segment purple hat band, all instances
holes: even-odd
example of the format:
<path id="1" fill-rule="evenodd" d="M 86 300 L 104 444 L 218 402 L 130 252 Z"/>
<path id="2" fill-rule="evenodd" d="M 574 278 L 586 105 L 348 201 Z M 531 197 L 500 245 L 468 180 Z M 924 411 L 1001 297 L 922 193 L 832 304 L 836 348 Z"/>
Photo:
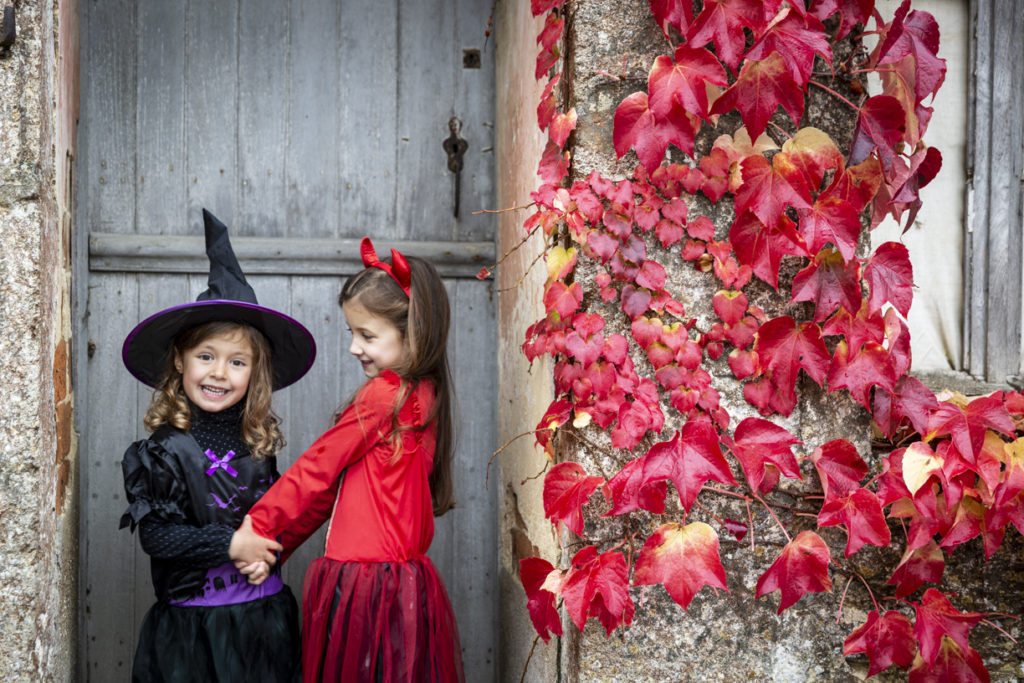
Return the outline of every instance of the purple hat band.
<path id="1" fill-rule="evenodd" d="M 258 304 L 232 300 L 215 299 L 197 301 L 167 308 L 150 316 L 137 325 L 127 336 L 122 348 L 122 359 L 129 372 L 144 384 L 155 387 L 160 381 L 166 366 L 166 359 L 176 337 L 185 330 L 209 322 L 235 322 L 248 324 L 261 332 L 268 340 L 271 352 L 274 390 L 283 388 L 297 381 L 312 367 L 316 354 L 316 345 L 312 335 L 301 323 L 278 311 Z"/>

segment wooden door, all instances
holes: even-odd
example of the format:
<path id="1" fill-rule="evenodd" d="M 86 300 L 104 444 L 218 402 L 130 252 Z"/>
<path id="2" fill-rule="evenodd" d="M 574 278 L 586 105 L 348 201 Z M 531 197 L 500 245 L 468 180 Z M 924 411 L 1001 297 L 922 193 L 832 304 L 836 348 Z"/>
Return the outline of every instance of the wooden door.
<path id="1" fill-rule="evenodd" d="M 127 681 L 141 619 L 154 600 L 147 559 L 131 534 L 116 527 L 125 506 L 119 462 L 126 445 L 145 434 L 141 421 L 151 394 L 122 368 L 120 344 L 137 321 L 162 308 L 194 299 L 206 287 L 200 211 L 204 206 L 228 224 L 238 256 L 261 303 L 289 313 L 312 329 L 319 355 L 309 376 L 274 396 L 289 445 L 280 459 L 282 470 L 327 426 L 333 410 L 362 382 L 361 367 L 347 355 L 347 335 L 336 300 L 343 278 L 358 268 L 357 239 L 368 233 L 384 253 L 389 245 L 431 258 L 445 276 L 454 312 L 450 354 L 458 392 L 457 509 L 440 519 L 431 553 L 446 582 L 458 617 L 468 681 L 494 680 L 496 658 L 496 493 L 485 488 L 485 466 L 495 446 L 495 324 L 491 285 L 472 276 L 494 258 L 494 220 L 476 209 L 494 208 L 493 129 L 493 42 L 484 40 L 491 3 L 475 0 L 243 0 L 92 0 L 80 3 L 82 98 L 76 178 L 74 265 L 77 413 L 82 469 L 82 607 L 80 680 Z M 453 116 L 461 120 L 460 136 L 468 145 L 462 162 L 460 219 L 453 216 L 454 182 L 442 144 Z M 322 553 L 322 531 L 286 565 L 286 579 L 299 596 L 306 564 Z"/>

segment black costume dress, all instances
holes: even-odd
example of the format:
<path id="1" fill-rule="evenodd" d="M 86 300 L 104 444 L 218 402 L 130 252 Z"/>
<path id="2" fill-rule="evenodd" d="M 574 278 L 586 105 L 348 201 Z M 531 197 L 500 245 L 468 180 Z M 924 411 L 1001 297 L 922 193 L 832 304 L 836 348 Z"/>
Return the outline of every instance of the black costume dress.
<path id="1" fill-rule="evenodd" d="M 132 444 L 124 454 L 123 473 L 129 506 L 121 520 L 121 527 L 138 527 L 142 548 L 151 558 L 151 570 L 157 601 L 144 618 L 133 666 L 132 681 L 216 681 L 220 682 L 293 681 L 298 675 L 300 657 L 297 606 L 290 589 L 281 582 L 279 562 L 261 586 L 251 586 L 235 568 L 228 555 L 231 536 L 247 512 L 278 476 L 275 457 L 255 461 L 240 436 L 241 402 L 226 410 L 210 414 L 192 405 L 192 428 L 188 434 L 167 425 L 156 430 L 150 437 Z"/>

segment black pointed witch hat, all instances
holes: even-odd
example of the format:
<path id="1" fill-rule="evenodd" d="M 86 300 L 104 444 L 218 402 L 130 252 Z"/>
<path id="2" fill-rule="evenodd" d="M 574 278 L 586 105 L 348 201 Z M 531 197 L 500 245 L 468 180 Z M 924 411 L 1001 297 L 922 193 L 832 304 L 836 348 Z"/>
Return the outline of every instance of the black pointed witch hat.
<path id="1" fill-rule="evenodd" d="M 210 264 L 208 288 L 198 296 L 196 301 L 162 310 L 138 324 L 128 335 L 123 345 L 122 356 L 125 366 L 137 379 L 150 386 L 157 386 L 175 339 L 181 332 L 200 324 L 216 321 L 235 321 L 249 324 L 264 334 L 270 345 L 272 361 L 274 390 L 290 385 L 302 377 L 312 366 L 316 353 L 315 341 L 309 331 L 300 323 L 288 316 L 273 309 L 259 305 L 252 287 L 248 284 L 232 249 L 225 225 L 204 208 L 203 211 L 207 254 Z"/>

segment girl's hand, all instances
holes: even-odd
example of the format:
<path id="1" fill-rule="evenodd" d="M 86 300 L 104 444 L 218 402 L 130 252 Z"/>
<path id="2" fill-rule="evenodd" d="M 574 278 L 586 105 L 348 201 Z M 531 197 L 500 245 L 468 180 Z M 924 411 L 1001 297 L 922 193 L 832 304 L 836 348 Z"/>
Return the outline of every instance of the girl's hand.
<path id="1" fill-rule="evenodd" d="M 247 580 L 249 584 L 259 586 L 269 575 L 270 571 L 270 567 L 266 562 L 260 561 L 239 568 L 240 573 L 248 576 Z"/>
<path id="2" fill-rule="evenodd" d="M 252 528 L 251 518 L 246 515 L 242 524 L 232 537 L 229 547 L 229 557 L 234 561 L 236 568 L 241 568 L 256 562 L 265 562 L 269 565 L 275 564 L 277 559 L 275 553 L 283 550 L 283 546 L 275 541 L 256 534 Z"/>

